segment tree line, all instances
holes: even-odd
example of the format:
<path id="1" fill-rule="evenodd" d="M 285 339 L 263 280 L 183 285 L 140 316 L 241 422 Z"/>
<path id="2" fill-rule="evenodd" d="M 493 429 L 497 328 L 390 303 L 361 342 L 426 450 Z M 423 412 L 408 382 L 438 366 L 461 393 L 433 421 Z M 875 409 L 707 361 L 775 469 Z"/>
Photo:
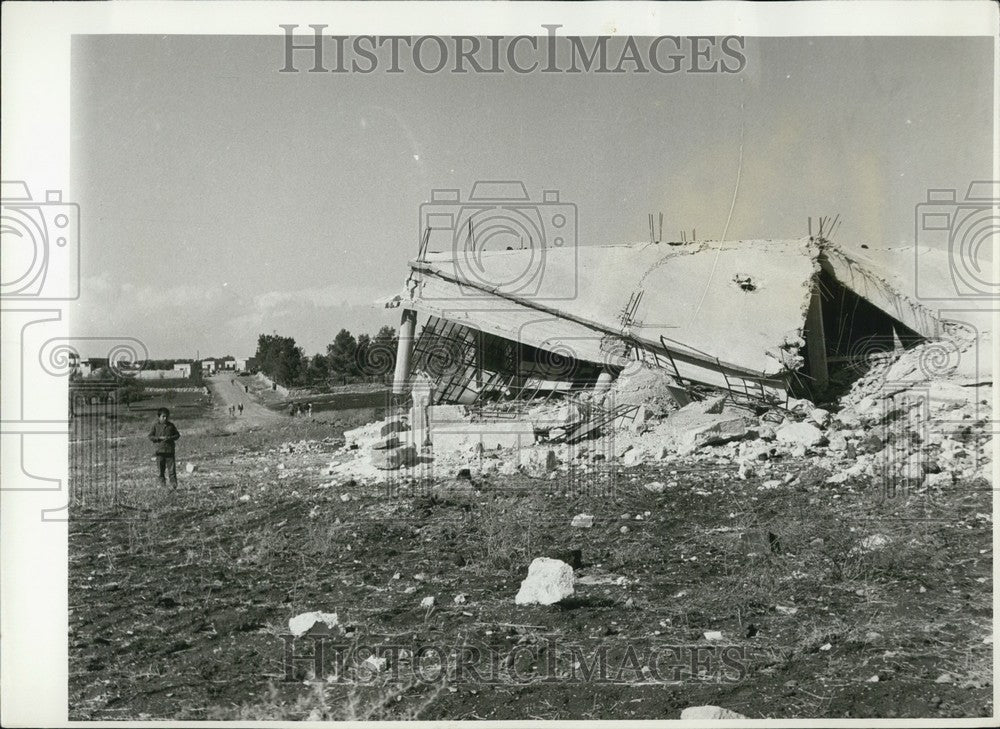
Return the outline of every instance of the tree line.
<path id="1" fill-rule="evenodd" d="M 273 334 L 259 334 L 255 357 L 257 369 L 279 384 L 286 387 L 303 386 L 318 387 L 345 382 L 378 379 L 391 375 L 395 366 L 397 335 L 392 326 L 384 326 L 373 336 L 363 333 L 356 337 L 346 329 L 341 329 L 323 353 L 307 356 L 301 347 L 297 346 L 294 338 Z"/>

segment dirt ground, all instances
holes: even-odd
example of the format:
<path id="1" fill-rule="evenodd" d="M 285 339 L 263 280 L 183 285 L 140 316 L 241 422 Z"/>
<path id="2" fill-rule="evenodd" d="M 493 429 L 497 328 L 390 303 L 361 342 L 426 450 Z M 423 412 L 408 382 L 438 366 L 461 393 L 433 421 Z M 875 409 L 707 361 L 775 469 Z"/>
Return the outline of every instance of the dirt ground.
<path id="1" fill-rule="evenodd" d="M 118 504 L 75 509 L 70 523 L 70 718 L 75 719 L 635 719 L 674 718 L 687 706 L 713 703 L 754 718 L 855 717 L 986 717 L 992 706 L 992 495 L 986 483 L 961 483 L 945 491 L 916 488 L 887 494 L 871 481 L 826 485 L 827 474 L 790 459 L 779 464 L 781 484 L 741 478 L 727 459 L 624 468 L 572 482 L 561 472 L 553 480 L 498 476 L 476 481 L 443 473 L 432 483 L 401 482 L 392 487 L 334 482 L 325 472 L 347 429 L 375 416 L 374 411 L 323 412 L 317 420 L 289 419 L 247 400 L 243 418 L 229 418 L 228 403 L 246 393 L 214 378 L 215 407 L 178 419 L 180 490 L 163 490 L 157 485 L 147 432 L 153 415 L 138 411 L 118 420 Z M 555 556 L 575 565 L 575 596 L 556 606 L 516 606 L 513 599 L 533 557 Z M 288 637 L 288 618 L 313 610 L 337 613 L 341 627 L 323 639 Z M 594 514 L 592 529 L 571 528 L 574 514 Z M 388 660 L 374 671 L 364 658 L 382 648 Z M 645 487 L 653 480 L 665 484 L 660 494 Z M 322 644 L 319 674 L 313 651 Z"/>

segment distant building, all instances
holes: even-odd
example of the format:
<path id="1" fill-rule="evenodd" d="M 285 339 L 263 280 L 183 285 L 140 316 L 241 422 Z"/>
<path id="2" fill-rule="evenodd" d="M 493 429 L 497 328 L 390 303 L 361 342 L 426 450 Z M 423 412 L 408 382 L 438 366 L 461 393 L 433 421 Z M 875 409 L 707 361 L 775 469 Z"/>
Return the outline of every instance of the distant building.
<path id="1" fill-rule="evenodd" d="M 174 370 L 158 369 L 150 369 L 148 370 L 140 370 L 134 373 L 137 378 L 144 380 L 169 379 L 177 376 Z"/>
<path id="2" fill-rule="evenodd" d="M 190 363 L 175 363 L 173 366 L 173 373 L 174 377 L 190 378 L 192 366 Z"/>
<path id="3" fill-rule="evenodd" d="M 226 359 L 221 361 L 221 368 L 225 370 L 236 370 L 236 360 L 232 359 Z"/>
<path id="4" fill-rule="evenodd" d="M 237 358 L 235 361 L 235 366 L 236 370 L 242 372 L 246 372 L 250 370 L 252 366 L 253 358 Z"/>
<path id="5" fill-rule="evenodd" d="M 202 372 L 210 375 L 216 371 L 216 364 L 215 360 L 211 359 L 206 359 L 201 362 Z"/>

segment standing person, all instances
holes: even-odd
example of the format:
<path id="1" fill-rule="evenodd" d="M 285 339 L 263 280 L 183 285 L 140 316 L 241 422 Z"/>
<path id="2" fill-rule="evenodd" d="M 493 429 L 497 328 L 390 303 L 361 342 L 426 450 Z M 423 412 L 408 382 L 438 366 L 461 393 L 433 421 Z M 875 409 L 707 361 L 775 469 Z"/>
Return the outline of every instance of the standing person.
<path id="1" fill-rule="evenodd" d="M 244 406 L 241 402 L 238 406 L 239 415 L 242 416 L 244 410 Z"/>
<path id="2" fill-rule="evenodd" d="M 166 480 L 165 475 L 169 477 L 171 487 L 176 489 L 178 485 L 176 472 L 175 451 L 175 443 L 180 437 L 179 431 L 169 419 L 170 411 L 166 407 L 157 409 L 157 421 L 153 426 L 148 436 L 151 441 L 156 444 L 155 454 L 157 459 L 159 478 L 161 486 L 166 486 Z"/>
<path id="3" fill-rule="evenodd" d="M 311 420 L 312 416 L 313 407 L 311 402 L 308 402 L 306 408 L 307 406 L 307 415 Z"/>

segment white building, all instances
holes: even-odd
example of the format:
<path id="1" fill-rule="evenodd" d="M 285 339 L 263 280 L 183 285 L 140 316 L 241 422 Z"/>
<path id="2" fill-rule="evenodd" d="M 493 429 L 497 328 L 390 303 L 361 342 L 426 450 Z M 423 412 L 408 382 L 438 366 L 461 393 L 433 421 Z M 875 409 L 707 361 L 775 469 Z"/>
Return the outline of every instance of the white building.
<path id="1" fill-rule="evenodd" d="M 192 365 L 189 363 L 175 363 L 173 367 L 173 373 L 175 377 L 189 378 L 191 375 L 191 371 Z"/>
<path id="2" fill-rule="evenodd" d="M 215 360 L 211 359 L 206 359 L 201 362 L 202 372 L 206 374 L 213 374 L 216 370 L 216 365 Z"/>

